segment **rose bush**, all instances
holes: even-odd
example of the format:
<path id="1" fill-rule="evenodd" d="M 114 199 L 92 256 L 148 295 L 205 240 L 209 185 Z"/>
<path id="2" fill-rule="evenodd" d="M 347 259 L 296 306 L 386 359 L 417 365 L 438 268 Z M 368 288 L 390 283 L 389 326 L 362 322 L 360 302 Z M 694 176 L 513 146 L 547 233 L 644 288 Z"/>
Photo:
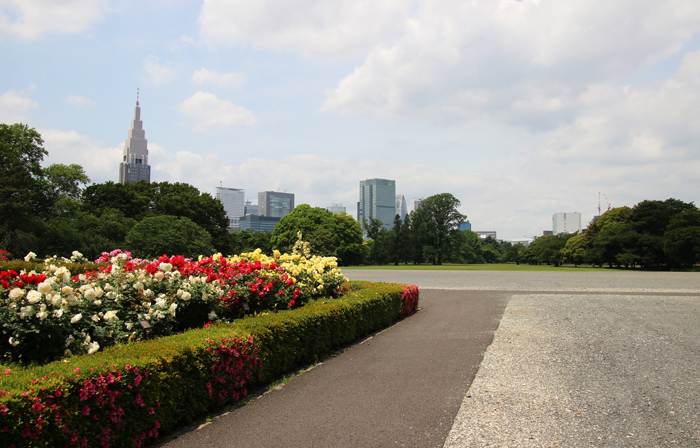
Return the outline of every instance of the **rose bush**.
<path id="1" fill-rule="evenodd" d="M 193 260 L 178 256 L 164 256 L 152 261 L 132 260 L 128 252 L 113 251 L 109 259 L 110 264 L 74 277 L 65 267 L 57 266 L 55 257 L 45 260 L 43 272 L 10 270 L 0 272 L 0 348 L 5 357 L 22 362 L 35 361 L 44 362 L 80 353 L 93 354 L 101 348 L 119 343 L 163 336 L 219 320 L 230 321 L 247 313 L 295 308 L 314 298 L 340 296 L 347 290 L 343 286 L 347 281 L 338 268 L 334 257 L 312 257 L 305 253 L 282 254 L 276 251 L 272 258 L 257 251 L 226 258 L 218 254 Z M 104 254 L 98 261 L 104 262 L 108 254 Z"/>

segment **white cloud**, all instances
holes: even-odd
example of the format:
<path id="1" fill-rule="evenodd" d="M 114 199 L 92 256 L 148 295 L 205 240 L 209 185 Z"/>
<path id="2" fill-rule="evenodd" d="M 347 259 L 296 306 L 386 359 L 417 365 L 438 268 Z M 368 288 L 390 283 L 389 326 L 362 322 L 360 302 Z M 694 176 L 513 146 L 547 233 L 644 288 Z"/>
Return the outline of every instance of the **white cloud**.
<path id="1" fill-rule="evenodd" d="M 54 129 L 38 129 L 44 140 L 44 147 L 49 153 L 42 165 L 47 166 L 54 163 L 70 164 L 75 163 L 81 165 L 92 182 L 99 183 L 110 180 L 118 181 L 119 166 L 122 156 L 124 146 L 123 142 L 113 147 L 106 147 L 97 141 L 87 136 L 82 135 L 75 131 L 66 131 Z"/>
<path id="2" fill-rule="evenodd" d="M 143 70 L 145 74 L 145 80 L 156 86 L 160 86 L 168 84 L 176 78 L 178 71 L 178 66 L 173 63 L 169 63 L 161 64 L 158 57 L 151 54 L 144 62 L 143 66 Z"/>
<path id="3" fill-rule="evenodd" d="M 196 132 L 203 133 L 211 130 L 252 126 L 257 125 L 257 120 L 251 111 L 240 106 L 238 106 L 229 101 L 219 99 L 214 94 L 198 91 L 191 97 L 180 103 L 179 110 L 181 113 L 195 121 L 193 129 Z"/>
<path id="4" fill-rule="evenodd" d="M 406 30 L 396 41 L 378 45 L 368 53 L 363 63 L 326 94 L 323 110 L 364 115 L 426 117 L 434 120 L 458 122 L 483 118 L 541 129 L 554 126 L 572 118 L 574 103 L 579 94 L 593 84 L 625 78 L 679 51 L 700 29 L 700 9 L 683 0 L 671 0 L 666 2 L 622 0 L 615 2 L 592 0 L 585 2 L 561 2 L 476 0 L 471 2 L 420 2 L 414 15 L 404 20 Z"/>
<path id="5" fill-rule="evenodd" d="M 242 0 L 204 0 L 199 18 L 201 39 L 205 42 L 214 45 L 250 45 L 255 48 L 290 51 L 309 57 L 325 57 L 334 58 L 361 55 L 379 43 L 391 41 L 402 32 L 405 19 L 410 16 L 413 0 L 339 0 L 330 2 L 322 0 L 259 0 L 254 2 Z"/>
<path id="6" fill-rule="evenodd" d="M 82 96 L 76 95 L 70 95 L 65 99 L 65 103 L 74 106 L 78 107 L 82 107 L 87 106 L 93 104 L 93 102 L 89 99 Z"/>
<path id="7" fill-rule="evenodd" d="M 109 6 L 109 0 L 5 0 L 0 3 L 0 37 L 12 35 L 25 39 L 36 39 L 49 32 L 68 33 L 75 33 L 83 31 L 89 28 L 96 22 L 102 19 Z"/>
<path id="8" fill-rule="evenodd" d="M 30 99 L 26 92 L 22 91 L 16 91 L 11 89 L 0 95 L 0 123 L 5 123 L 10 124 L 18 122 L 24 122 L 27 118 L 27 113 L 33 109 L 38 109 L 39 107 L 38 103 Z M 33 90 L 30 86 L 30 91 Z"/>
<path id="9" fill-rule="evenodd" d="M 200 85 L 203 84 L 211 84 L 222 87 L 231 85 L 234 86 L 242 86 L 246 81 L 245 75 L 235 72 L 220 73 L 214 69 L 207 69 L 203 68 L 194 72 L 191 78 L 193 82 Z"/>

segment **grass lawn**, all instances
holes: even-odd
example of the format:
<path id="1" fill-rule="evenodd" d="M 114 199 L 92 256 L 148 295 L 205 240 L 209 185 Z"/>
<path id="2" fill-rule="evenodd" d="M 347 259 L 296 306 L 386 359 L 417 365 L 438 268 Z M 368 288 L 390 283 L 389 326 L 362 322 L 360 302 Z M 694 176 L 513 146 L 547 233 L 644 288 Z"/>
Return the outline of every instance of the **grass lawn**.
<path id="1" fill-rule="evenodd" d="M 411 264 L 406 265 L 402 264 L 397 266 L 393 265 L 367 266 L 358 266 L 342 267 L 342 271 L 349 270 L 458 270 L 481 271 L 520 271 L 527 272 L 538 271 L 547 272 L 551 271 L 562 272 L 585 271 L 600 271 L 607 268 L 592 267 L 589 265 L 575 267 L 572 265 L 564 265 L 559 267 L 555 267 L 551 265 L 533 265 L 523 264 L 517 265 L 513 263 L 499 264 L 455 264 L 447 263 L 439 266 L 428 264 L 415 265 Z"/>

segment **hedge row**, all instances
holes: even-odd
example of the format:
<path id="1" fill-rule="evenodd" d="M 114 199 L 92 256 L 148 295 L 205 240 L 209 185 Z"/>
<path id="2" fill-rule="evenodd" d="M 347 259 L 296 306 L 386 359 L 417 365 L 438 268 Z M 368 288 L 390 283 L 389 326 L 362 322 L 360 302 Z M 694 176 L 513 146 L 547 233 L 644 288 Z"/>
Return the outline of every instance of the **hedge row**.
<path id="1" fill-rule="evenodd" d="M 73 357 L 68 361 L 17 371 L 0 372 L 0 447 L 50 446 L 103 447 L 140 447 L 143 443 L 192 420 L 203 413 L 244 397 L 250 387 L 259 387 L 280 377 L 290 370 L 309 363 L 367 334 L 385 327 L 407 314 L 414 312 L 417 305 L 418 291 L 416 286 L 354 283 L 351 292 L 341 298 L 312 301 L 300 309 L 247 317 L 228 324 L 213 325 L 208 328 L 191 330 L 179 335 L 113 347 L 92 356 Z"/>

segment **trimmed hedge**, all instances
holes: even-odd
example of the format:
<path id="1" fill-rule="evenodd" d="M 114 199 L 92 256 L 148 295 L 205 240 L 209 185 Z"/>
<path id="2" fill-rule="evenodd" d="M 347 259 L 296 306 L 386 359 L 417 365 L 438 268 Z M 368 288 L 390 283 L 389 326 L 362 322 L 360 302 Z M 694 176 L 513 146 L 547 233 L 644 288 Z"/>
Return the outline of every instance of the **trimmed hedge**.
<path id="1" fill-rule="evenodd" d="M 208 328 L 191 330 L 179 335 L 109 348 L 97 354 L 70 358 L 70 362 L 63 362 L 17 371 L 0 371 L 0 447 L 51 446 L 140 447 L 143 443 L 194 419 L 199 415 L 245 396 L 249 387 L 258 387 L 273 381 L 292 369 L 310 363 L 363 336 L 386 327 L 403 316 L 415 312 L 419 290 L 414 286 L 352 282 L 351 292 L 341 298 L 312 301 L 300 309 L 247 317 L 228 324 L 213 325 Z"/>

